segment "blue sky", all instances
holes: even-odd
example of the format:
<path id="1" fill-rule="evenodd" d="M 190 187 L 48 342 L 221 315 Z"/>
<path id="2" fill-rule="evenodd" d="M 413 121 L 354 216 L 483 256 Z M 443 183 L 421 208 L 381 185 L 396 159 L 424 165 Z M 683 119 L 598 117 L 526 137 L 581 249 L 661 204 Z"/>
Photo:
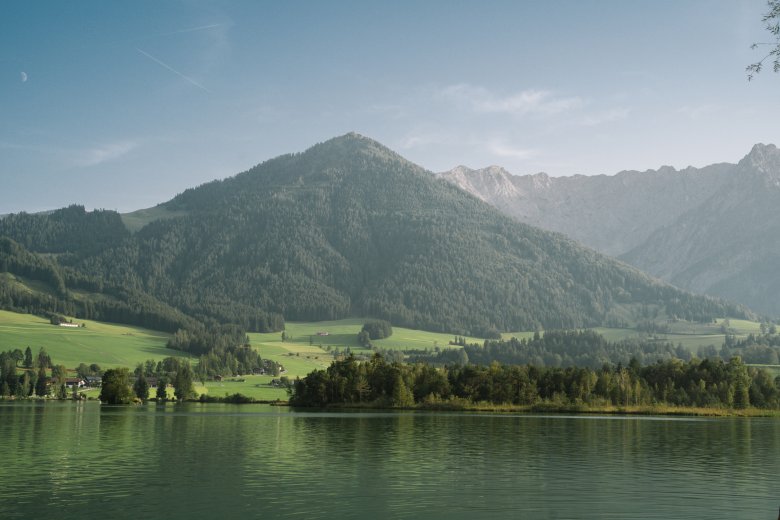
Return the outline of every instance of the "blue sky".
<path id="1" fill-rule="evenodd" d="M 50 2 L 5 0 L 0 7 L 0 213 L 44 210 L 72 204 L 125 211 L 153 206 L 194 185 L 235 174 L 265 160 L 352 131 L 372 137 L 428 169 L 440 171 L 462 164 L 472 167 L 500 164 L 516 175 L 544 171 L 551 175 L 613 174 L 621 170 L 736 162 L 757 142 L 780 144 L 780 75 L 767 71 L 748 83 L 744 67 L 761 56 L 749 45 L 768 40 L 760 18 L 766 7 L 764 0 L 508 2 L 433 1 L 287 1 L 283 2 L 109 1 Z"/>

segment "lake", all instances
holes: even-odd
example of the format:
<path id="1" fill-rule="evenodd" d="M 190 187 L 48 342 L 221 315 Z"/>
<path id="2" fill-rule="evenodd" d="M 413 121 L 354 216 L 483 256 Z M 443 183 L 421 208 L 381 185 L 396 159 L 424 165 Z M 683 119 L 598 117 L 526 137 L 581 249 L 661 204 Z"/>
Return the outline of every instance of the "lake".
<path id="1" fill-rule="evenodd" d="M 125 519 L 260 518 L 479 519 L 776 519 L 780 499 L 780 418 L 704 418 L 505 415 L 457 413 L 303 413 L 265 405 L 182 404 L 112 407 L 90 402 L 0 402 L 0 519 Z"/>

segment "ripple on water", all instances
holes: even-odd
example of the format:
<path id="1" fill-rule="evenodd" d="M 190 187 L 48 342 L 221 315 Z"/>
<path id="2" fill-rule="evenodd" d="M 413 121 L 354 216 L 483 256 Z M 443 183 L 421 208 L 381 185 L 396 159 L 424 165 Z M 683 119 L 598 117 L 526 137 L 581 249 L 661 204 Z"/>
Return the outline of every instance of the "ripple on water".
<path id="1" fill-rule="evenodd" d="M 0 518 L 82 518 L 85 510 L 111 518 L 295 518 L 412 518 L 481 519 L 526 518 L 739 519 L 775 518 L 780 446 L 780 422 L 773 419 L 668 420 L 663 418 L 520 416 L 478 414 L 298 413 L 267 407 L 211 405 L 104 407 L 94 404 L 0 404 L 0 447 L 7 463 L 0 465 Z"/>

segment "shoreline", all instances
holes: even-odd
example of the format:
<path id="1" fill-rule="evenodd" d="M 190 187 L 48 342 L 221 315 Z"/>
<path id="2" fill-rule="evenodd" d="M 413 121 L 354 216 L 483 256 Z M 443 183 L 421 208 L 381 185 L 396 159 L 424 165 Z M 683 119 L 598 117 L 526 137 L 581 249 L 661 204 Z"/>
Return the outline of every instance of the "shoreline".
<path id="1" fill-rule="evenodd" d="M 160 402 L 153 398 L 144 403 L 136 402 L 129 405 L 152 404 L 174 404 L 182 402 L 206 405 L 211 404 L 230 404 L 249 405 L 256 404 L 285 407 L 301 411 L 343 411 L 347 410 L 356 411 L 397 412 L 401 411 L 470 412 L 532 414 L 552 414 L 636 416 L 646 416 L 717 417 L 780 417 L 780 409 L 744 408 L 746 409 L 693 407 L 679 407 L 667 405 L 630 405 L 626 406 L 610 405 L 557 405 L 550 403 L 539 403 L 532 405 L 518 405 L 483 403 L 423 403 L 414 406 L 402 407 L 384 406 L 371 403 L 354 403 L 332 404 L 325 407 L 307 407 L 291 405 L 289 401 L 271 400 L 251 400 L 233 401 L 222 398 L 211 400 L 189 399 L 184 401 L 168 400 Z M 76 400 L 72 399 L 0 397 L 0 402 L 94 402 L 102 405 L 98 399 Z"/>
<path id="2" fill-rule="evenodd" d="M 330 405 L 324 408 L 310 408 L 291 405 L 286 403 L 282 405 L 299 410 L 325 410 L 329 411 L 350 410 L 377 411 L 426 411 L 475 412 L 529 414 L 552 414 L 642 416 L 724 417 L 780 417 L 780 410 L 755 408 L 737 409 L 693 407 L 678 407 L 658 405 L 617 406 L 613 405 L 598 406 L 556 405 L 541 403 L 530 405 L 504 405 L 487 403 L 451 404 L 444 403 L 430 404 L 423 404 L 411 407 L 395 407 L 368 405 L 359 403 Z"/>

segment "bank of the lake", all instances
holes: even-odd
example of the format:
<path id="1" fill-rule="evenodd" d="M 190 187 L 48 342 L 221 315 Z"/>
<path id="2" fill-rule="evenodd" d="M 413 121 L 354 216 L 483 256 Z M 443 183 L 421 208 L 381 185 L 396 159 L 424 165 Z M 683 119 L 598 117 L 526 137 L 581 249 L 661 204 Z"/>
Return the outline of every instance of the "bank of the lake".
<path id="1" fill-rule="evenodd" d="M 627 405 L 623 406 L 609 405 L 564 405 L 547 402 L 542 402 L 531 405 L 476 403 L 459 400 L 425 403 L 404 407 L 394 407 L 384 406 L 373 403 L 354 403 L 336 404 L 321 408 L 309 408 L 290 405 L 289 401 L 277 399 L 271 400 L 262 400 L 239 394 L 226 395 L 221 397 L 202 394 L 199 398 L 179 402 L 173 399 L 165 402 L 152 398 L 145 403 L 139 401 L 124 406 L 168 405 L 189 403 L 207 405 L 211 404 L 254 405 L 265 405 L 277 407 L 289 407 L 293 410 L 302 413 L 323 411 L 334 412 L 361 411 L 379 413 L 426 412 L 482 412 L 502 414 L 561 414 L 647 416 L 730 417 L 780 417 L 780 410 L 749 407 L 741 409 L 716 407 L 694 407 L 659 405 Z M 26 398 L 8 397 L 0 397 L 0 402 L 75 402 L 69 399 L 60 400 L 52 398 L 30 397 Z M 93 397 L 85 402 L 100 402 Z"/>
<path id="2" fill-rule="evenodd" d="M 0 402 L 0 450 L 6 455 L 0 469 L 0 510 L 4 519 L 57 517 L 66 520 L 84 518 L 84 512 L 114 519 L 161 518 L 172 520 L 217 517 L 225 520 L 261 518 L 488 519 L 605 519 L 775 519 L 777 512 L 777 475 L 780 470 L 780 418 L 705 418 L 685 417 L 417 412 L 298 412 L 286 407 L 191 403 L 107 406 L 92 402 Z"/>
<path id="3" fill-rule="evenodd" d="M 780 410 L 759 408 L 745 408 L 741 409 L 714 407 L 694 407 L 659 405 L 627 405 L 623 406 L 611 405 L 563 405 L 555 403 L 542 402 L 530 405 L 523 405 L 465 402 L 456 400 L 431 403 L 423 403 L 402 408 L 378 406 L 371 403 L 354 403 L 330 405 L 324 409 L 332 411 L 360 410 L 369 411 L 402 411 L 479 412 L 529 414 L 572 414 L 595 415 L 620 415 L 713 417 L 780 417 Z M 306 411 L 308 408 L 292 407 L 300 411 Z M 274 403 L 289 407 L 287 402 Z"/>

